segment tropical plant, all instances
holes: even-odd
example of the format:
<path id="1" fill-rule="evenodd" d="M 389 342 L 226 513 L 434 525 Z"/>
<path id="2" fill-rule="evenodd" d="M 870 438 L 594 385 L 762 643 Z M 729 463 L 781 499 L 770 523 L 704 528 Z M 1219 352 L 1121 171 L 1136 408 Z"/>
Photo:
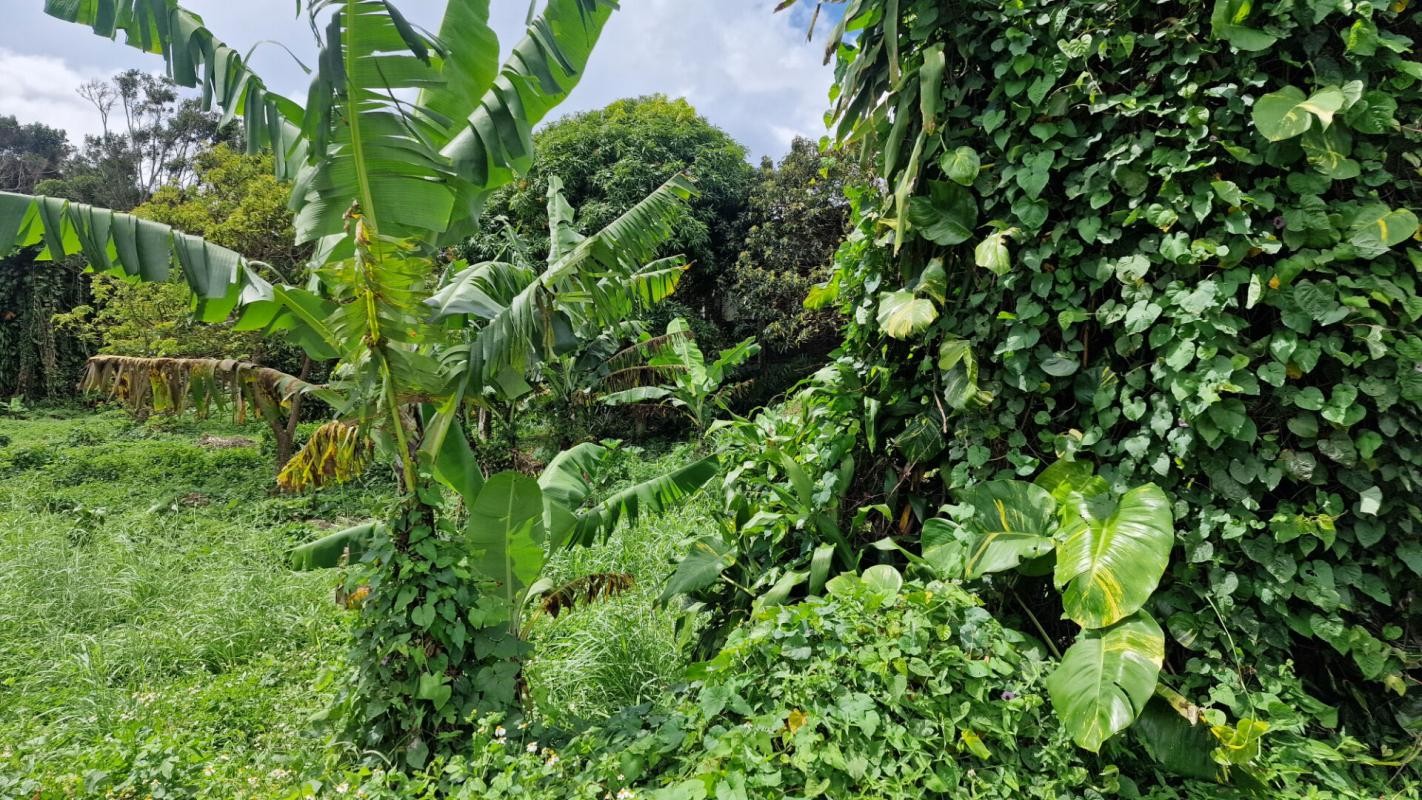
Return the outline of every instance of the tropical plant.
<path id="1" fill-rule="evenodd" d="M 508 185 L 491 197 L 488 213 L 503 216 L 541 252 L 541 235 L 548 228 L 543 200 L 548 180 L 555 175 L 564 183 L 570 201 L 579 208 L 582 222 L 590 228 L 600 227 L 623 212 L 673 172 L 685 172 L 697 181 L 700 193 L 677 218 L 660 255 L 684 254 L 690 263 L 684 300 L 699 319 L 720 322 L 725 282 L 744 234 L 740 218 L 754 180 L 744 147 L 701 115 L 684 99 L 654 95 L 616 100 L 604 108 L 573 114 L 544 126 L 534 135 L 539 157 L 525 181 Z"/>
<path id="2" fill-rule="evenodd" d="M 1422 416 L 1416 208 L 1422 201 L 1415 120 L 1422 111 L 1422 70 L 1417 66 L 1418 13 L 1407 5 L 1218 2 L 1164 5 L 975 1 L 950 7 L 928 0 L 851 0 L 827 45 L 837 65 L 833 136 L 870 153 L 886 191 L 861 198 L 855 226 L 820 297 L 847 314 L 843 358 L 867 379 L 888 464 L 860 457 L 857 483 L 886 488 L 880 501 L 917 526 L 952 494 L 987 481 L 1021 479 L 1062 457 L 1095 464 L 1114 491 L 1155 482 L 1173 501 L 1182 527 L 1151 605 L 1165 632 L 1165 680 L 1211 715 L 1260 719 L 1259 692 L 1312 699 L 1274 705 L 1265 723 L 1300 714 L 1336 744 L 1357 735 L 1378 753 L 1406 752 L 1417 735 L 1418 606 L 1410 601 L 1422 571 L 1416 496 Z M 983 584 L 993 613 L 1027 623 L 1005 579 Z M 1035 617 L 1055 618 L 1062 597 L 1041 590 L 1023 597 Z"/>
<path id="3" fill-rule="evenodd" d="M 752 337 L 718 353 L 714 361 L 707 361 L 685 320 L 678 318 L 669 322 L 661 343 L 646 363 L 647 369 L 671 382 L 664 385 L 636 386 L 602 395 L 601 402 L 610 405 L 646 404 L 663 401 L 682 412 L 700 433 L 706 432 L 737 387 L 724 384 L 732 371 L 757 353 L 761 349 Z"/>
<path id="4" fill-rule="evenodd" d="M 960 526 L 944 518 L 928 519 L 923 528 L 923 558 L 944 567 L 952 577 L 980 578 L 984 575 L 1018 569 L 1034 575 L 1051 569 L 1056 587 L 1061 592 L 1065 615 L 1084 631 L 1064 654 L 1045 684 L 1062 723 L 1080 746 L 1097 753 L 1104 741 L 1133 723 L 1153 696 L 1164 655 L 1164 633 L 1145 607 L 1165 571 L 1175 536 L 1171 504 L 1158 487 L 1147 483 L 1114 499 L 1103 479 L 1091 477 L 1089 464 L 1063 461 L 1043 472 L 1036 482 L 991 481 L 959 491 L 957 500 L 972 511 Z"/>
<path id="5" fill-rule="evenodd" d="M 607 274 L 588 286 L 591 292 L 562 292 L 555 302 L 566 323 L 555 330 L 555 343 L 524 370 L 503 372 L 476 402 L 503 419 L 511 450 L 515 444 L 516 413 L 528 403 L 540 401 L 558 427 L 560 446 L 568 446 L 574 433 L 588 431 L 585 415 L 593 388 L 628 358 L 622 346 L 644 329 L 637 313 L 666 299 L 676 290 L 688 267 L 683 256 L 659 257 L 639 266 L 629 264 L 624 272 Z M 506 223 L 496 235 L 501 241 L 490 260 L 479 262 L 454 275 L 430 301 L 441 316 L 507 306 L 530 276 L 550 269 L 577 247 L 603 248 L 619 234 L 610 226 L 587 236 L 577 230 L 575 211 L 565 198 L 562 181 L 553 175 L 547 182 L 548 254 L 539 264 L 534 257 L 535 247 Z M 659 232 L 647 231 L 654 239 L 666 238 L 671 230 L 664 228 Z"/>
<path id="6" fill-rule="evenodd" d="M 677 175 L 588 238 L 557 237 L 557 253 L 541 273 L 451 261 L 443 248 L 474 229 L 478 210 L 491 191 L 531 165 L 531 128 L 570 92 L 615 5 L 611 0 L 550 0 L 501 69 L 486 2 L 451 2 L 437 35 L 416 30 L 387 0 L 315 0 L 306 9 L 326 32 L 306 108 L 271 91 L 241 57 L 173 0 L 125 0 L 94 5 L 49 3 L 48 12 L 111 37 L 123 29 L 130 45 L 162 54 L 178 84 L 203 88 L 205 101 L 228 116 L 241 115 L 249 149 L 271 148 L 276 176 L 291 181 L 296 244 L 313 243 L 312 280 L 304 287 L 270 284 L 261 274 L 265 265 L 159 222 L 53 198 L 0 194 L 0 251 L 41 242 L 49 259 L 80 252 L 96 269 L 146 280 L 165 280 L 176 263 L 193 291 L 195 315 L 206 322 L 234 319 L 237 330 L 283 331 L 313 358 L 337 361 L 324 392 L 340 424 L 313 438 L 284 473 L 288 488 L 314 487 L 351 473 L 369 437 L 398 473 L 403 506 L 366 549 L 370 593 L 362 608 L 344 707 L 362 746 L 402 751 L 408 763 L 421 766 L 432 748 L 454 739 L 474 708 L 511 706 L 520 648 L 506 645 L 498 625 L 514 617 L 507 599 L 524 581 L 508 569 L 489 576 L 466 564 L 467 547 L 490 553 L 490 529 L 530 537 L 529 519 L 496 509 L 460 424 L 467 404 L 556 349 L 558 334 L 578 322 L 609 325 L 646 298 L 634 277 L 651 258 L 693 187 Z M 656 500 L 643 493 L 595 519 L 610 527 Z M 508 502 L 538 497 L 515 476 L 495 477 Z M 465 524 L 442 499 L 451 490 L 469 512 Z M 479 276 L 497 280 L 506 293 L 490 299 Z M 674 481 L 658 486 L 668 497 L 695 487 Z M 433 691 L 451 678 L 454 697 Z"/>

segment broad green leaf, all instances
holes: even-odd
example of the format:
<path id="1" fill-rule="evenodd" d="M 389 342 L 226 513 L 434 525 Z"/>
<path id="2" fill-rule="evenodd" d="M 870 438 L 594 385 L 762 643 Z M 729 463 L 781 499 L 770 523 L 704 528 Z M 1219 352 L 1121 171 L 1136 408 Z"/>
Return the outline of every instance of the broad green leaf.
<path id="1" fill-rule="evenodd" d="M 969 190 L 954 183 L 938 181 L 929 181 L 929 195 L 913 197 L 910 202 L 907 216 L 910 224 L 926 239 L 940 245 L 949 246 L 959 244 L 969 240 L 977 223 L 978 211 L 977 202 Z"/>
<path id="2" fill-rule="evenodd" d="M 887 335 L 899 339 L 906 339 L 927 329 L 939 315 L 931 300 L 916 297 L 910 291 L 897 291 L 889 293 L 881 294 L 879 302 L 878 323 Z"/>
<path id="3" fill-rule="evenodd" d="M 1158 624 L 1147 614 L 1137 613 L 1101 630 L 1088 630 L 1066 651 L 1057 667 L 1047 678 L 1046 687 L 1057 715 L 1078 746 L 1097 753 L 1105 741 L 1131 725 L 1142 712 L 1152 697 L 1164 657 L 1164 635 Z"/>
<path id="4" fill-rule="evenodd" d="M 1132 734 L 1143 743 L 1147 752 L 1166 770 L 1176 775 L 1210 781 L 1219 780 L 1221 770 L 1211 756 L 1218 743 L 1206 722 L 1192 724 L 1166 701 L 1158 697 L 1152 697 L 1132 728 Z"/>
<path id="5" fill-rule="evenodd" d="M 533 478 L 513 472 L 500 472 L 488 478 L 468 514 L 467 539 L 471 554 L 471 562 L 481 573 L 497 582 L 515 622 L 524 592 L 540 575 L 545 559 L 542 492 Z"/>
<path id="6" fill-rule="evenodd" d="M 903 584 L 903 578 L 900 572 L 892 566 L 884 564 L 868 567 L 861 576 L 864 583 L 869 589 L 887 600 L 896 597 Z"/>
<path id="7" fill-rule="evenodd" d="M 658 601 L 664 603 L 675 597 L 694 593 L 715 583 L 723 572 L 735 562 L 734 549 L 718 538 L 706 537 L 694 542 L 686 556 L 681 559 L 672 575 L 668 580 Z"/>
<path id="8" fill-rule="evenodd" d="M 290 562 L 293 569 L 299 571 L 306 571 L 339 567 L 345 558 L 351 563 L 358 562 L 368 546 L 377 526 L 375 522 L 366 523 L 331 534 L 293 549 L 290 556 Z"/>
<path id="9" fill-rule="evenodd" d="M 971 578 L 1015 568 L 1023 561 L 1044 555 L 1052 550 L 1054 544 L 1052 536 L 1056 528 L 1055 512 L 1057 504 L 1048 491 L 1039 486 L 1019 481 L 991 481 L 971 487 L 958 495 L 958 501 L 973 507 L 973 516 L 965 525 L 975 538 L 966 563 L 966 576 Z"/>
<path id="10" fill-rule="evenodd" d="M 1303 102 L 1299 106 L 1317 118 L 1325 129 L 1331 126 L 1334 114 L 1345 106 L 1346 99 L 1341 89 L 1335 86 L 1326 86 L 1317 91 Z"/>
<path id="11" fill-rule="evenodd" d="M 946 175 L 954 182 L 964 186 L 971 186 L 980 172 L 981 164 L 979 156 L 972 147 L 962 146 L 944 155 L 940 161 L 940 165 Z"/>
<path id="12" fill-rule="evenodd" d="M 1007 275 L 1011 268 L 1011 256 L 1005 241 L 1016 229 L 1008 229 L 991 234 L 975 247 L 975 262 L 977 266 L 987 269 L 999 276 Z"/>
<path id="13" fill-rule="evenodd" d="M 1174 540 L 1173 515 L 1169 499 L 1159 487 L 1149 484 L 1129 490 L 1114 506 L 1100 497 L 1073 496 L 1066 502 L 1054 584 L 1062 591 L 1066 616 L 1090 630 L 1109 626 L 1141 609 L 1157 587 L 1167 565 Z"/>
<path id="14" fill-rule="evenodd" d="M 1215 0 L 1211 18 L 1212 32 L 1215 37 L 1224 39 L 1237 49 L 1251 52 L 1266 50 L 1278 40 L 1276 36 L 1246 25 L 1253 7 L 1253 0 Z"/>
<path id="15" fill-rule="evenodd" d="M 1089 462 L 1060 459 L 1048 466 L 1034 479 L 1033 483 L 1049 492 L 1053 497 L 1060 501 L 1065 499 L 1073 492 L 1081 492 L 1087 487 L 1093 475 L 1093 466 Z"/>
<path id="16" fill-rule="evenodd" d="M 1361 168 L 1360 163 L 1348 157 L 1352 151 L 1351 137 L 1342 126 L 1335 126 L 1324 129 L 1315 127 L 1305 132 L 1300 142 L 1309 163 L 1320 173 L 1334 180 L 1345 180 L 1355 178 L 1360 174 Z"/>
<path id="17" fill-rule="evenodd" d="M 1381 204 L 1373 204 L 1362 209 L 1352 223 L 1349 241 L 1356 246 L 1363 248 L 1371 252 L 1380 252 L 1403 242 L 1410 238 L 1417 232 L 1419 224 L 1418 217 L 1409 209 L 1391 209 Z"/>
<path id="18" fill-rule="evenodd" d="M 720 466 L 715 456 L 710 456 L 670 471 L 617 492 L 577 515 L 577 524 L 568 541 L 569 545 L 588 545 L 609 535 L 621 521 L 634 522 L 642 516 L 667 512 L 693 495 L 718 474 Z"/>
<path id="19" fill-rule="evenodd" d="M 1253 121 L 1257 130 L 1270 141 L 1281 141 L 1301 135 L 1311 127 L 1314 118 L 1305 106 L 1308 99 L 1299 88 L 1288 86 L 1280 90 L 1261 96 L 1255 102 L 1252 114 Z"/>

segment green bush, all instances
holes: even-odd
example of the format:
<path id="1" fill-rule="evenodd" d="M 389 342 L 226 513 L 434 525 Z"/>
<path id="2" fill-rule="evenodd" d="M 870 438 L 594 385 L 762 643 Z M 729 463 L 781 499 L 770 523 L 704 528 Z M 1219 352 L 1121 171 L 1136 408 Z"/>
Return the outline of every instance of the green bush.
<path id="1" fill-rule="evenodd" d="M 1043 682 L 1051 667 L 1039 644 L 1002 626 L 961 586 L 939 582 L 902 584 L 880 571 L 833 580 L 825 597 L 759 610 L 714 659 L 692 670 L 692 681 L 669 708 L 637 707 L 568 739 L 553 731 L 485 718 L 463 755 L 422 774 L 356 773 L 343 777 L 373 797 L 548 798 L 643 798 L 647 800 L 691 800 L 775 797 L 896 800 L 910 798 L 1092 798 L 1224 800 L 1248 795 L 1238 787 L 1164 777 L 1128 747 L 1112 746 L 1099 758 L 1075 748 L 1050 711 Z M 1376 798 L 1388 783 L 1388 770 L 1352 775 L 1337 752 L 1292 736 L 1280 741 L 1270 773 L 1279 798 Z M 1390 789 L 1397 798 L 1417 797 L 1415 787 L 1406 784 Z"/>

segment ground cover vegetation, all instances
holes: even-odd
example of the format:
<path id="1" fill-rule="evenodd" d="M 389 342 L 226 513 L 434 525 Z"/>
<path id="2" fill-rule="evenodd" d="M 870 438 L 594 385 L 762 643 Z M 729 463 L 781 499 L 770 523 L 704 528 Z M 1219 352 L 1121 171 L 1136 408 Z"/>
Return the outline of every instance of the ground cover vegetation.
<path id="1" fill-rule="evenodd" d="M 1130 7 L 1103 2 L 819 2 L 831 26 L 831 136 L 753 174 L 741 148 L 682 101 L 641 97 L 531 131 L 569 93 L 616 3 L 551 0 L 501 68 L 483 3 L 452 3 L 438 32 L 415 29 L 389 1 L 309 2 L 321 54 L 306 105 L 272 94 L 241 58 L 171 0 L 48 6 L 51 14 L 164 56 L 175 83 L 205 90 L 191 113 L 246 143 L 167 165 L 163 139 L 130 134 L 143 206 L 126 215 L 75 199 L 0 193 L 0 252 L 20 248 L 38 272 L 90 264 L 106 288 L 61 320 L 112 353 L 139 336 L 133 317 L 170 318 L 180 303 L 218 330 L 208 338 L 171 320 L 160 343 L 249 351 L 98 357 L 83 385 L 138 414 L 67 420 L 9 407 L 0 457 L 12 519 L 5 591 L 40 613 L 15 623 L 0 689 L 18 702 L 0 723 L 20 744 L 0 752 L 0 790 L 19 796 L 657 797 L 1416 798 L 1422 790 L 1416 592 L 1422 573 L 1416 504 L 1418 219 L 1416 9 L 1321 2 Z M 164 83 L 129 75 L 129 101 L 173 105 Z M 251 352 L 300 364 L 300 375 L 219 357 Z M 55 150 L 46 130 L 11 126 L 18 149 Z M 42 153 L 4 171 L 33 183 L 53 168 Z M 240 440 L 211 411 L 269 421 Z M 681 443 L 614 443 L 607 432 Z M 266 593 L 250 604 L 225 588 Z"/>

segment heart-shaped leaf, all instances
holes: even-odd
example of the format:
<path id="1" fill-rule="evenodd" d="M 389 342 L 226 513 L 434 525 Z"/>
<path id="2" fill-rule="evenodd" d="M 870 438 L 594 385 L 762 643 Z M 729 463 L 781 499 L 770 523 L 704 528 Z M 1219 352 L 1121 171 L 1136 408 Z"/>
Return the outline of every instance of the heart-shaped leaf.
<path id="1" fill-rule="evenodd" d="M 1056 525 L 1055 513 L 1056 503 L 1048 491 L 1039 486 L 1019 481 L 991 481 L 975 486 L 959 494 L 959 501 L 973 507 L 973 516 L 966 526 L 974 536 L 975 540 L 966 563 L 967 576 L 972 578 L 1017 567 L 1022 561 L 1041 556 L 1051 551 L 1054 543 L 1051 537 Z"/>
<path id="2" fill-rule="evenodd" d="M 940 161 L 940 165 L 948 177 L 953 181 L 964 186 L 970 186 L 974 181 L 979 173 L 981 166 L 980 158 L 975 150 L 970 147 L 963 146 L 944 155 Z"/>
<path id="3" fill-rule="evenodd" d="M 1045 683 L 1056 713 L 1078 745 L 1093 752 L 1099 752 L 1101 745 L 1112 736 L 1130 726 L 1141 713 L 1153 695 L 1164 656 L 1164 635 L 1158 624 L 1146 613 L 1137 613 L 1106 629 L 1087 631 L 1070 647 Z"/>
<path id="4" fill-rule="evenodd" d="M 1405 209 L 1393 210 L 1382 204 L 1376 204 L 1363 208 L 1354 220 L 1350 233 L 1349 243 L 1369 251 L 1379 252 L 1405 241 L 1417 232 L 1419 222 L 1417 217 L 1412 211 Z"/>
<path id="5" fill-rule="evenodd" d="M 879 326 L 890 336 L 899 339 L 905 339 L 923 331 L 937 318 L 938 312 L 930 300 L 916 297 L 909 290 L 881 294 L 878 315 Z"/>
<path id="6" fill-rule="evenodd" d="M 1311 128 L 1313 117 L 1303 105 L 1307 99 L 1302 90 L 1292 86 L 1288 86 L 1278 91 L 1261 96 L 1255 103 L 1252 116 L 1256 129 L 1270 141 L 1282 141 L 1302 134 Z"/>
<path id="7" fill-rule="evenodd" d="M 914 197 L 910 202 L 907 216 L 910 223 L 921 236 L 939 245 L 950 246 L 962 243 L 970 239 L 977 222 L 978 206 L 971 192 L 957 184 L 938 181 L 929 181 L 929 195 Z"/>
<path id="8" fill-rule="evenodd" d="M 1109 626 L 1141 609 L 1157 587 L 1167 565 L 1174 539 L 1173 516 L 1169 499 L 1159 487 L 1149 484 L 1128 491 L 1114 507 L 1106 497 L 1074 494 L 1066 504 L 1055 577 L 1056 586 L 1062 590 L 1066 615 L 1087 629 Z"/>

